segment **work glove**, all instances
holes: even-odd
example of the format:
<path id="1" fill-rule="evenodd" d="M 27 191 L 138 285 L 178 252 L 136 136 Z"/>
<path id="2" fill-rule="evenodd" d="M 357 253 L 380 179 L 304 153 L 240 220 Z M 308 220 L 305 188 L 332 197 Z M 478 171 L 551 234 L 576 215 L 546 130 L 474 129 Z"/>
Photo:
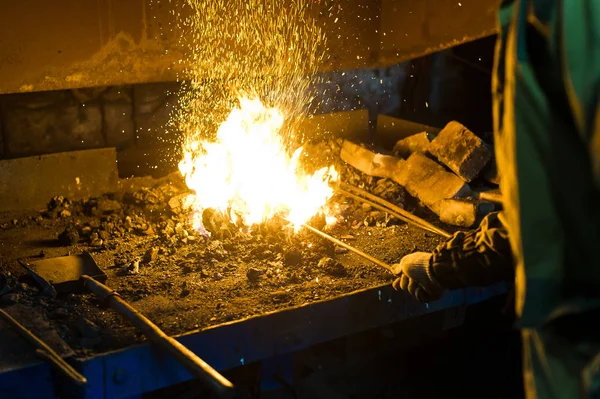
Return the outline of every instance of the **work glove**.
<path id="1" fill-rule="evenodd" d="M 428 302 L 439 299 L 442 295 L 444 290 L 435 277 L 433 272 L 432 259 L 432 254 L 423 252 L 417 252 L 404 256 L 399 263 L 392 266 L 392 271 L 397 277 L 393 284 L 394 289 L 406 291 L 421 302 Z"/>

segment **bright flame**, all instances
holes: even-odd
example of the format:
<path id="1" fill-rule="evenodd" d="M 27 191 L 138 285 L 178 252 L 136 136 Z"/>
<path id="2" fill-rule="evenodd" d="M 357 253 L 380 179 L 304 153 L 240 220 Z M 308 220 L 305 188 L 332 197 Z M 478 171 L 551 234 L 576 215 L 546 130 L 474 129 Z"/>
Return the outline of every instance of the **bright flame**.
<path id="1" fill-rule="evenodd" d="M 325 211 L 326 202 L 334 193 L 328 182 L 337 180 L 338 174 L 332 166 L 320 169 L 312 175 L 303 172 L 299 164 L 302 147 L 296 149 L 290 157 L 279 134 L 284 121 L 284 115 L 276 108 L 265 107 L 258 99 L 240 98 L 240 107 L 235 107 L 218 129 L 216 142 L 192 141 L 185 146 L 183 159 L 179 164 L 179 169 L 186 180 L 187 186 L 196 192 L 193 208 L 197 216 L 206 208 L 215 208 L 229 215 L 234 223 L 241 221 L 246 227 L 262 222 L 278 214 L 292 223 L 296 229 L 315 215 Z M 194 228 L 202 229 L 201 216 L 193 218 Z"/>

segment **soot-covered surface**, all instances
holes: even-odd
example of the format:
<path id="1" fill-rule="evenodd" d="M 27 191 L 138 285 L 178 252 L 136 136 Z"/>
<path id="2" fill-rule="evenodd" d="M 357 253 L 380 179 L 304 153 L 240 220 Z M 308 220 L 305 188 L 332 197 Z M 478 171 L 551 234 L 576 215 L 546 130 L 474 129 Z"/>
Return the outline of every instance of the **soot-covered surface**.
<path id="1" fill-rule="evenodd" d="M 143 336 L 119 315 L 104 306 L 90 294 L 60 294 L 55 298 L 42 295 L 18 262 L 89 252 L 108 277 L 107 284 L 170 335 L 180 334 L 226 322 L 340 296 L 356 290 L 391 282 L 391 276 L 384 270 L 304 230 L 294 234 L 275 219 L 246 232 L 230 228 L 218 230 L 224 225 L 217 220 L 212 238 L 206 239 L 189 225 L 189 212 L 182 209 L 181 204 L 188 192 L 179 174 L 173 174 L 159 180 L 140 184 L 133 181 L 120 193 L 74 202 L 61 198 L 52 198 L 46 210 L 27 214 L 5 215 L 0 222 L 0 304 L 9 311 L 26 306 L 35 309 L 79 355 L 104 352 L 124 347 L 144 340 Z M 334 196 L 331 201 L 337 205 L 339 223 L 328 233 L 388 263 L 398 262 L 403 255 L 416 251 L 430 251 L 440 242 L 440 238 L 341 196 Z M 335 161 L 343 180 L 359 186 L 398 204 L 437 224 L 434 216 L 422 208 L 395 183 L 365 176 Z M 322 143 L 315 147 L 320 155 L 336 153 L 336 143 Z"/>

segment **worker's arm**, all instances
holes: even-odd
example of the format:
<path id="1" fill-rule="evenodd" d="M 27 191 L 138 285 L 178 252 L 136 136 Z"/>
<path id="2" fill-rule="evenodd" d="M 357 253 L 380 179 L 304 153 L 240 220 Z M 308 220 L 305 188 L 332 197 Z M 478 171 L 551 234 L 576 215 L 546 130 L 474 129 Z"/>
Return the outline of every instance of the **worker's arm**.
<path id="1" fill-rule="evenodd" d="M 463 231 L 455 233 L 452 237 L 435 249 L 433 253 L 416 253 L 405 256 L 394 268 L 398 278 L 393 284 L 396 289 L 401 289 L 409 292 L 419 300 L 424 302 L 437 299 L 441 296 L 444 290 L 462 288 L 473 286 L 484 286 L 503 281 L 513 280 L 514 276 L 514 266 L 507 231 L 502 221 L 501 213 L 492 213 L 483 219 L 479 227 L 473 231 Z"/>

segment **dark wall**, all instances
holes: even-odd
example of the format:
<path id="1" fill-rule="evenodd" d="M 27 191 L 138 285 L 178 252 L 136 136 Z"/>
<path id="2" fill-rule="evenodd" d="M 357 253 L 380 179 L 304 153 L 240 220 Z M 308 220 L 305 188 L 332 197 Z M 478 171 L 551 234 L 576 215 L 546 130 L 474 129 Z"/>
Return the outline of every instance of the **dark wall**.
<path id="1" fill-rule="evenodd" d="M 155 171 L 167 165 L 171 169 L 176 165 L 173 161 L 180 135 L 169 128 L 169 117 L 177 102 L 178 84 L 174 82 L 133 85 L 4 95 L 0 95 L 0 158 L 14 158 L 103 147 L 116 147 L 120 163 L 119 169 L 125 175 Z"/>
<path id="2" fill-rule="evenodd" d="M 458 120 L 480 135 L 492 131 L 491 82 L 495 37 L 489 37 L 442 51 L 404 63 L 385 68 L 330 72 L 319 75 L 314 87 L 317 96 L 311 106 L 313 112 L 320 113 L 345 111 L 362 108 L 368 108 L 374 120 L 379 113 L 440 128 L 452 120 Z"/>

